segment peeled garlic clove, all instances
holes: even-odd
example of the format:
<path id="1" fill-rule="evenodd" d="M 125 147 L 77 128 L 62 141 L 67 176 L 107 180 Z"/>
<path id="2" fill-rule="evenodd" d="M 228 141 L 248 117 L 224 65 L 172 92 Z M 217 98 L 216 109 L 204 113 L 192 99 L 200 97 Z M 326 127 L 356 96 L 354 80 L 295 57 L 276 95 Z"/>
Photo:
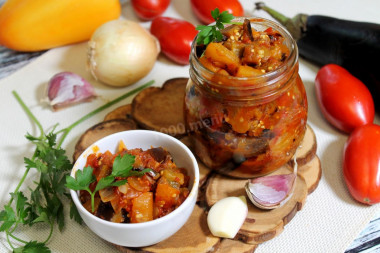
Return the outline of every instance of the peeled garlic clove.
<path id="1" fill-rule="evenodd" d="M 287 200 L 287 199 L 292 192 L 294 186 L 296 175 L 294 174 L 286 174 L 284 175 L 274 175 L 261 177 L 252 179 L 247 182 L 245 186 L 245 189 L 249 198 L 253 204 L 260 208 L 265 209 L 272 209 L 277 207 L 281 205 L 283 201 Z"/>
<path id="2" fill-rule="evenodd" d="M 48 100 L 53 109 L 57 110 L 64 107 L 81 102 L 88 101 L 95 97 L 96 97 L 94 89 L 90 83 L 80 76 L 74 73 L 70 72 L 60 72 L 52 77 L 48 82 L 47 93 Z"/>
<path id="3" fill-rule="evenodd" d="M 244 222 L 246 217 L 248 213 L 248 209 L 246 199 L 243 195 L 239 197 L 229 197 L 222 199 L 218 201 L 213 205 L 209 211 L 207 218 L 207 222 L 211 233 L 215 236 L 227 238 L 234 238 L 237 233 Z"/>

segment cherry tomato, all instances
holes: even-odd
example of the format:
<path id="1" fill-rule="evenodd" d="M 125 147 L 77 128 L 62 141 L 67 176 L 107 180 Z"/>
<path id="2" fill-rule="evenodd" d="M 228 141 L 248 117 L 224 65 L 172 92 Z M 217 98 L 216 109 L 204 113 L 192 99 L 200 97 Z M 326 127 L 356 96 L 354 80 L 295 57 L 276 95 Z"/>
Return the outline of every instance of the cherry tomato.
<path id="1" fill-rule="evenodd" d="M 349 133 L 353 131 L 356 127 L 373 122 L 375 113 L 373 98 L 367 87 L 358 79 L 349 73 L 346 69 L 334 64 L 328 64 L 321 68 L 317 74 L 315 82 L 316 94 L 319 104 L 321 110 L 326 119 L 334 126 L 343 131 Z"/>
<path id="2" fill-rule="evenodd" d="M 137 16 L 142 19 L 147 20 L 151 20 L 159 16 L 166 10 L 170 3 L 170 0 L 132 0 L 132 6 Z"/>
<path id="3" fill-rule="evenodd" d="M 193 11 L 199 20 L 205 24 L 209 24 L 215 21 L 212 17 L 210 12 L 216 8 L 218 8 L 220 12 L 227 11 L 232 14 L 236 17 L 242 16 L 244 15 L 244 11 L 242 6 L 238 0 L 191 0 L 191 6 Z"/>
<path id="4" fill-rule="evenodd" d="M 380 177 L 379 179 L 380 171 L 380 125 L 368 124 L 367 125 L 361 126 L 357 128 L 352 132 L 347 141 L 344 148 L 343 171 L 346 184 L 352 196 L 358 201 L 367 204 L 374 204 L 380 202 Z"/>
<path id="5" fill-rule="evenodd" d="M 197 33 L 195 26 L 188 22 L 183 20 L 167 17 L 156 17 L 152 22 L 150 30 L 153 35 L 159 40 L 162 52 L 169 58 L 175 62 L 184 65 L 189 64 L 189 57 L 191 49 L 191 44 Z"/>

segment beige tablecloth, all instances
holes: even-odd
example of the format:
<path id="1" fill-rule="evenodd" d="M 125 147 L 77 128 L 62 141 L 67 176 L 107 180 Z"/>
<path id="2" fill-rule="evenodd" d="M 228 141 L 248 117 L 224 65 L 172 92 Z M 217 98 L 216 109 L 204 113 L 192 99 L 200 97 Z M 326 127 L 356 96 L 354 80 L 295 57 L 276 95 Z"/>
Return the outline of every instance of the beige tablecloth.
<path id="1" fill-rule="evenodd" d="M 41 122 L 46 130 L 58 122 L 59 129 L 69 125 L 87 112 L 124 93 L 152 79 L 156 81 L 155 85 L 160 86 L 167 79 L 175 77 L 188 77 L 188 66 L 179 66 L 160 56 L 154 68 L 148 76 L 131 87 L 116 89 L 110 88 L 95 81 L 86 70 L 86 44 L 82 43 L 49 51 L 24 68 L 0 81 L 0 204 L 1 210 L 9 198 L 9 192 L 14 190 L 24 171 L 23 157 L 32 155 L 32 147 L 23 136 L 28 132 L 38 135 L 38 129 L 29 119 L 11 94 L 11 90 L 16 90 L 28 106 Z M 317 152 L 322 161 L 323 174 L 319 187 L 308 198 L 305 206 L 285 228 L 282 234 L 276 238 L 259 246 L 256 252 L 343 252 L 374 215 L 380 211 L 380 205 L 369 207 L 356 203 L 350 196 L 344 184 L 341 167 L 343 146 L 348 136 L 337 131 L 324 120 L 318 108 L 314 91 L 314 79 L 318 68 L 302 60 L 300 60 L 300 73 L 307 91 L 309 102 L 309 123 L 316 133 L 318 145 Z M 45 86 L 50 77 L 59 71 L 72 71 L 90 80 L 100 97 L 92 102 L 78 105 L 55 113 L 40 103 L 45 91 Z M 349 19 L 364 20 L 380 23 L 378 13 L 380 3 L 371 0 L 361 1 L 351 1 L 349 5 L 343 0 L 329 1 L 293 0 L 277 2 L 274 0 L 265 2 L 290 16 L 300 12 L 329 15 Z M 49 246 L 53 252 L 116 252 L 115 248 L 97 237 L 85 225 L 81 226 L 66 218 L 67 225 L 63 233 L 55 232 Z M 92 125 L 102 120 L 107 111 L 88 120 L 73 130 L 65 141 L 63 146 L 71 158 L 75 143 L 82 132 Z M 195 24 L 198 22 L 191 12 L 188 1 L 182 0 L 173 0 L 172 5 L 164 14 L 189 20 Z M 37 229 L 20 230 L 20 235 L 27 240 L 44 240 L 48 233 L 48 228 L 41 226 Z M 123 7 L 123 17 L 137 20 L 128 1 Z M 10 252 L 3 233 L 0 233 L 0 252 Z M 242 1 L 247 15 L 253 14 L 253 1 Z M 31 172 L 22 190 L 33 183 L 35 174 Z M 142 26 L 149 27 L 149 22 L 144 22 Z M 378 116 L 374 122 L 380 123 Z M 261 12 L 257 12 L 262 16 L 267 17 Z M 123 103 L 131 102 L 130 98 Z M 110 109 L 116 108 L 119 104 Z"/>

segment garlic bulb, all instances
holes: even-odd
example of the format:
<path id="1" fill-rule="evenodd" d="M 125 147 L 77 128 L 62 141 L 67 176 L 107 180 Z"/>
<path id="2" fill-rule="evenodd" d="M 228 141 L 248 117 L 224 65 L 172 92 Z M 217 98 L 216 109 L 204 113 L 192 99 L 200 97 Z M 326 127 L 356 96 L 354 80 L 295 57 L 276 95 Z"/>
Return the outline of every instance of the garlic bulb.
<path id="1" fill-rule="evenodd" d="M 90 71 L 94 78 L 106 84 L 117 87 L 130 85 L 136 82 L 148 74 L 153 67 L 160 51 L 160 47 L 158 41 L 146 30 L 142 26 L 135 22 L 126 20 L 113 20 L 102 25 L 94 32 L 88 44 L 88 66 Z"/>

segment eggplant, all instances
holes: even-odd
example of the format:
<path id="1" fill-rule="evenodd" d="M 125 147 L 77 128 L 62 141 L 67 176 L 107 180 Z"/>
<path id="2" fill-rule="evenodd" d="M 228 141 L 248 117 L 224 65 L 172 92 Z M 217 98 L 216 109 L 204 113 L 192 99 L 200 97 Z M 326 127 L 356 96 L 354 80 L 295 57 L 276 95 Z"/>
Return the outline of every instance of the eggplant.
<path id="1" fill-rule="evenodd" d="M 299 53 L 301 57 L 319 66 L 322 66 L 331 63 L 337 64 L 345 68 L 353 75 L 359 79 L 367 86 L 373 97 L 377 113 L 380 113 L 380 24 L 365 22 L 361 22 L 339 19 L 327 16 L 299 14 L 292 18 L 289 18 L 259 2 L 256 5 L 256 9 L 260 9 L 265 11 L 287 28 L 293 37 L 297 42 Z"/>

